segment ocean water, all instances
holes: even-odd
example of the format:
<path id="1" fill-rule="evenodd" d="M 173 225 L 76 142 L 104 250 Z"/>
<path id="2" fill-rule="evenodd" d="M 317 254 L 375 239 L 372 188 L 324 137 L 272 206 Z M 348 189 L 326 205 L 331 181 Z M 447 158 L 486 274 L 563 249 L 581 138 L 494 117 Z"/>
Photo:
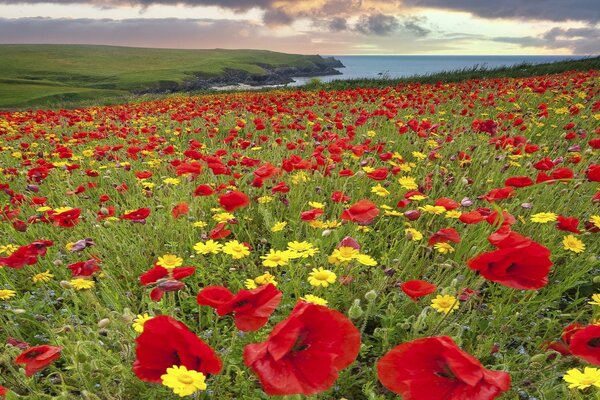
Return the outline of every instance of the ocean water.
<path id="1" fill-rule="evenodd" d="M 490 68 L 520 64 L 524 62 L 531 63 L 543 63 L 581 58 L 581 56 L 442 56 L 433 55 L 429 56 L 333 56 L 344 64 L 345 68 L 338 68 L 342 75 L 323 76 L 317 77 L 325 82 L 342 79 L 371 78 L 379 78 L 383 77 L 396 78 L 428 74 L 437 72 L 457 70 L 477 66 Z M 303 85 L 313 78 L 307 77 L 298 77 L 289 85 L 294 86 Z"/>

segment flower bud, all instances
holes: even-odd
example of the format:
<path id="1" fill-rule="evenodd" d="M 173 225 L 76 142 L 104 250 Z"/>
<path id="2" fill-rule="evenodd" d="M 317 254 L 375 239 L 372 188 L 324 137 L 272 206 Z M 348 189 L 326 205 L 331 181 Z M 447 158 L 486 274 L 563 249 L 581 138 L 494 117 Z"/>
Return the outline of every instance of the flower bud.
<path id="1" fill-rule="evenodd" d="M 363 311 L 360 306 L 360 301 L 359 299 L 355 299 L 353 303 L 348 312 L 348 316 L 352 319 L 356 319 L 360 318 L 363 314 Z"/>
<path id="2" fill-rule="evenodd" d="M 377 298 L 377 292 L 374 290 L 369 290 L 364 296 L 367 301 L 372 302 Z"/>

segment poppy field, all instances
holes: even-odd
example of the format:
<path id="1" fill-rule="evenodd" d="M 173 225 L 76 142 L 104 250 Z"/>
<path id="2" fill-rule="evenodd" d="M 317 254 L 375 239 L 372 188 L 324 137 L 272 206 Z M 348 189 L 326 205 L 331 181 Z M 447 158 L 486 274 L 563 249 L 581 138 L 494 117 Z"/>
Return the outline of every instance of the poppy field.
<path id="1" fill-rule="evenodd" d="M 0 112 L 0 399 L 254 399 L 281 398 L 403 400 L 600 399 L 600 72 L 592 70 L 526 78 L 497 78 L 433 84 L 406 83 L 388 87 L 321 91 L 277 91 L 168 97 L 154 101 L 75 109 Z"/>

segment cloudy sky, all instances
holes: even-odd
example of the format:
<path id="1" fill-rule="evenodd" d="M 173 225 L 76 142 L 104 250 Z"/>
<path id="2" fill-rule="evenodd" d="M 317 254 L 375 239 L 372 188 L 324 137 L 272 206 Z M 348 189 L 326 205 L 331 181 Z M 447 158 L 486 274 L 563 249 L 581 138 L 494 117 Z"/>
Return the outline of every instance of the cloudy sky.
<path id="1" fill-rule="evenodd" d="M 600 0 L 105 0 L 36 0 L 12 1 L 0 0 L 0 43 L 70 43 L 183 48 L 256 48 L 287 52 L 311 54 L 595 54 L 600 53 Z"/>

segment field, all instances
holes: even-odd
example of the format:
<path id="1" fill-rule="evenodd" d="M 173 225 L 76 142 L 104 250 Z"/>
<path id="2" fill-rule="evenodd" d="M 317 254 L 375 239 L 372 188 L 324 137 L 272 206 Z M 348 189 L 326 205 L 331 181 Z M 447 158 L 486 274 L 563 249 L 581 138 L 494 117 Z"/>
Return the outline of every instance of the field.
<path id="1" fill-rule="evenodd" d="M 0 334 L 0 383 L 8 392 L 6 399 L 176 399 L 180 394 L 199 399 L 265 399 L 273 395 L 317 399 L 473 399 L 600 399 L 600 324 L 600 164 L 600 71 L 589 69 L 534 77 L 475 79 L 452 83 L 400 83 L 383 87 L 181 96 L 122 105 L 0 113 Z"/>
<path id="2" fill-rule="evenodd" d="M 81 45 L 0 45 L 0 108 L 35 106 L 51 106 L 58 102 L 80 102 L 88 100 L 102 101 L 107 98 L 120 98 L 131 97 L 131 93 L 167 89 L 198 77 L 207 78 L 222 75 L 225 69 L 239 70 L 258 75 L 265 74 L 264 65 L 275 67 L 283 66 L 306 67 L 324 62 L 320 57 L 258 50 L 182 50 Z"/>

